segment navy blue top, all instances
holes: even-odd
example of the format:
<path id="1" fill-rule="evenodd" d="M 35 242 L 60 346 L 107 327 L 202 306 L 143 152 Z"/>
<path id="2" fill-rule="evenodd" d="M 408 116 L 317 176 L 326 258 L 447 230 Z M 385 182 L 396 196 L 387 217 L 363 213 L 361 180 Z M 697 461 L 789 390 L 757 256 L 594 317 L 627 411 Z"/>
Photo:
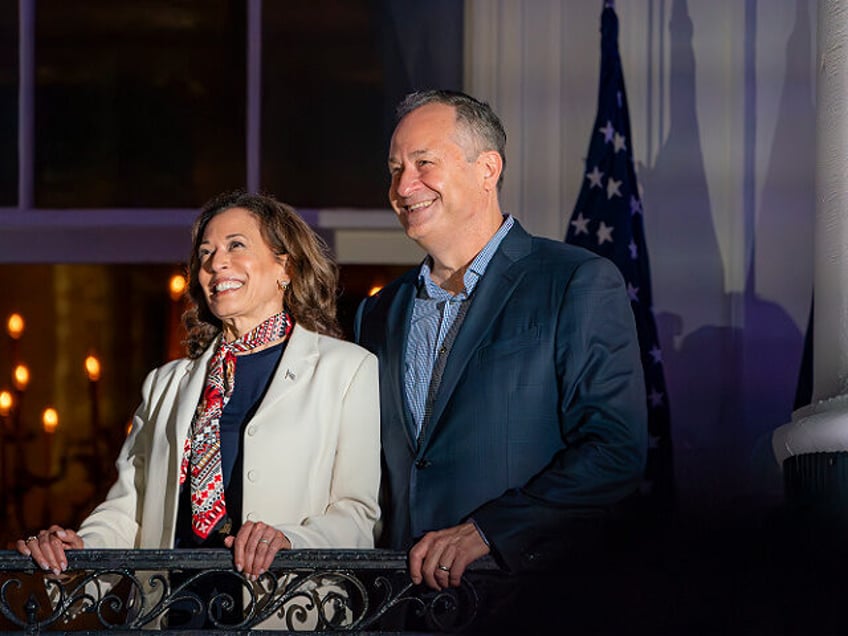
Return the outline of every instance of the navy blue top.
<path id="1" fill-rule="evenodd" d="M 241 444 L 244 425 L 251 419 L 265 393 L 267 387 L 281 357 L 284 342 L 256 353 L 238 356 L 235 371 L 235 387 L 230 399 L 224 408 L 220 422 L 220 431 L 222 467 L 225 489 L 229 487 L 237 460 L 241 460 Z M 239 480 L 241 476 L 241 470 L 237 471 Z"/>
<path id="2" fill-rule="evenodd" d="M 242 437 L 244 429 L 259 406 L 282 355 L 285 346 L 284 342 L 255 353 L 237 356 L 235 368 L 235 384 L 233 392 L 223 411 L 220 421 L 221 454 L 227 516 L 218 523 L 220 527 L 228 521 L 227 517 L 232 521 L 232 527 L 226 534 L 236 534 L 241 524 L 243 473 Z M 191 530 L 191 509 L 189 479 L 181 489 L 175 537 L 175 547 L 196 547 L 200 546 L 219 547 L 224 536 L 215 531 L 203 542 Z"/>

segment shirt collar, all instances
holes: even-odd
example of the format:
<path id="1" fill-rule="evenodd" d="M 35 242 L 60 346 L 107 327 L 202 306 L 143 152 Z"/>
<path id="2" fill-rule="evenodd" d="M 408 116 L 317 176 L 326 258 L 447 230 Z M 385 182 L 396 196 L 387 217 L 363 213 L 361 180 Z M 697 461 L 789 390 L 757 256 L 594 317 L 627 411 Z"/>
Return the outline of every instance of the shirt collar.
<path id="1" fill-rule="evenodd" d="M 479 280 L 484 274 L 495 253 L 503 240 L 514 224 L 514 219 L 511 214 L 505 215 L 503 222 L 493 236 L 474 258 L 464 273 L 463 280 L 465 291 L 456 296 L 470 296 Z M 428 255 L 424 260 L 419 270 L 418 283 L 419 296 L 426 293 L 426 297 L 439 299 L 451 295 L 436 284 L 431 277 L 432 258 Z"/>

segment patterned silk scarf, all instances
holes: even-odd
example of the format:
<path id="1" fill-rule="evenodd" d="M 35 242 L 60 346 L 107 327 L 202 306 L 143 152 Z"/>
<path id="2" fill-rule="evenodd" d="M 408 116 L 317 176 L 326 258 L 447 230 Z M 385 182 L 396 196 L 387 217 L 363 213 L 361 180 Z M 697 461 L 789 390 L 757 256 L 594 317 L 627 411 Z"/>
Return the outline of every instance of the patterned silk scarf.
<path id="1" fill-rule="evenodd" d="M 280 339 L 287 339 L 293 327 L 293 319 L 284 311 L 271 317 L 243 336 L 229 343 L 221 335 L 218 347 L 209 364 L 205 386 L 195 413 L 189 435 L 185 442 L 184 453 L 181 469 L 180 484 L 184 484 L 188 473 L 190 477 L 193 533 L 205 540 L 218 523 L 226 514 L 226 509 L 220 447 L 220 421 L 222 413 L 233 392 L 235 381 L 236 354 L 250 351 Z"/>

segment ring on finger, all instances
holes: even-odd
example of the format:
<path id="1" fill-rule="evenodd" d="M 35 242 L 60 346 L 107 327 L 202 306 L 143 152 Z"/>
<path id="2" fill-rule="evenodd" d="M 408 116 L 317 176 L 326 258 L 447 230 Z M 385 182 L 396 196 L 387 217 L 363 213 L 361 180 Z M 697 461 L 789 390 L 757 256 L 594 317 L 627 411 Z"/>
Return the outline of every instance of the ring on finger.
<path id="1" fill-rule="evenodd" d="M 450 567 L 440 564 L 437 566 L 439 570 L 446 572 L 450 572 Z"/>
<path id="2" fill-rule="evenodd" d="M 264 538 L 260 538 L 258 542 L 261 543 L 270 544 L 271 542 L 271 540 L 263 537 Z"/>
<path id="3" fill-rule="evenodd" d="M 31 535 L 25 539 L 25 544 L 28 544 L 32 542 L 33 541 L 37 541 L 38 539 L 39 538 L 33 535 Z"/>

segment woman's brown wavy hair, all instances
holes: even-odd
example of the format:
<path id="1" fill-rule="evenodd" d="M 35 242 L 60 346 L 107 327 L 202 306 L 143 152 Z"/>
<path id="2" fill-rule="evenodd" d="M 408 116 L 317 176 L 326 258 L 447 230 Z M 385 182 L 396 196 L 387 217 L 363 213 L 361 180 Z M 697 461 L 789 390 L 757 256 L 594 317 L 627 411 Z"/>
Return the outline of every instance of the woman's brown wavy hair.
<path id="1" fill-rule="evenodd" d="M 189 275 L 188 294 L 193 304 L 182 317 L 187 331 L 186 347 L 189 358 L 198 358 L 221 331 L 222 323 L 209 309 L 198 279 L 200 266 L 199 249 L 208 223 L 214 216 L 233 208 L 245 208 L 259 220 L 261 236 L 276 255 L 288 255 L 286 269 L 291 278 L 290 285 L 283 296 L 284 306 L 298 324 L 317 333 L 338 337 L 342 334 L 336 315 L 338 270 L 326 244 L 290 206 L 277 200 L 273 196 L 234 191 L 216 196 L 204 205 L 192 228 L 192 249 L 189 259 Z"/>

